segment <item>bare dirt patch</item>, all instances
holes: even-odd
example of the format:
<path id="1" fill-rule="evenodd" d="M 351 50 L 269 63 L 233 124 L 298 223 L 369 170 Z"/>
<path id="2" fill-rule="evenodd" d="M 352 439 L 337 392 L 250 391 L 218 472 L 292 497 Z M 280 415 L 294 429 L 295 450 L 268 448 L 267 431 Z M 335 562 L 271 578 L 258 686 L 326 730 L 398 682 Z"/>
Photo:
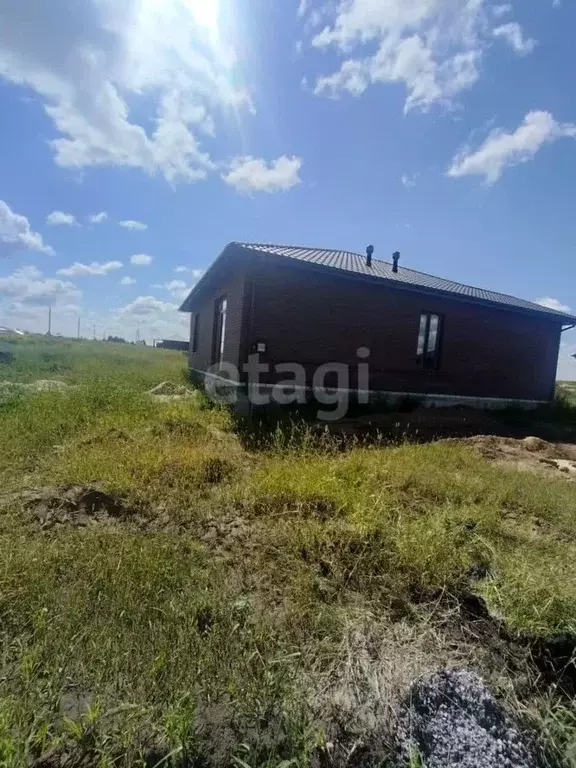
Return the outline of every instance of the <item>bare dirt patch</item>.
<path id="1" fill-rule="evenodd" d="M 576 445 L 565 443 L 551 443 L 537 437 L 531 436 L 520 439 L 490 435 L 478 435 L 471 437 L 445 441 L 469 445 L 483 458 L 501 465 L 534 472 L 544 475 L 564 478 L 570 481 L 576 480 Z"/>
<path id="2" fill-rule="evenodd" d="M 26 383 L 7 381 L 0 381 L 0 392 L 9 393 L 32 393 L 54 391 L 65 393 L 70 391 L 74 388 L 65 382 L 59 380 L 45 379 L 40 379 L 30 383 Z"/>
<path id="3" fill-rule="evenodd" d="M 94 523 L 123 519 L 132 515 L 133 511 L 118 497 L 104 491 L 97 486 L 75 485 L 69 485 L 56 488 L 44 488 L 28 490 L 18 496 L 25 512 L 31 520 L 39 524 L 42 530 L 46 530 L 58 525 L 69 525 L 75 527 L 85 527 Z"/>

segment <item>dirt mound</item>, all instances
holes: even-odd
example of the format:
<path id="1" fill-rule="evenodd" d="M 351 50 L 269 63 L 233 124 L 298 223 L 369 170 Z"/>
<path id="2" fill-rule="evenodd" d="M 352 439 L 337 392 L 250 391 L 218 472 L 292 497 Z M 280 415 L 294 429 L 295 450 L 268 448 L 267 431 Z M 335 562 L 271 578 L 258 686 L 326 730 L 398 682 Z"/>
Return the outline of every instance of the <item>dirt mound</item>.
<path id="1" fill-rule="evenodd" d="M 187 390 L 186 387 L 182 385 L 178 385 L 170 381 L 164 381 L 159 384 L 148 391 L 148 394 L 155 395 L 167 395 L 169 396 L 186 394 Z"/>
<path id="2" fill-rule="evenodd" d="M 84 527 L 96 522 L 125 518 L 131 511 L 120 498 L 106 492 L 95 486 L 70 485 L 56 488 L 45 488 L 26 491 L 19 497 L 25 511 L 32 519 L 40 524 L 43 529 L 48 529 L 56 525 L 68 524 L 77 527 Z"/>
<path id="3" fill-rule="evenodd" d="M 147 392 L 148 395 L 152 396 L 159 401 L 168 401 L 188 399 L 190 398 L 196 399 L 200 396 L 198 391 L 188 389 L 185 385 L 179 385 L 171 381 L 164 381 L 154 387 Z"/>
<path id="4" fill-rule="evenodd" d="M 461 438 L 456 440 L 450 439 L 446 441 L 469 445 L 485 459 L 501 464 L 548 475 L 562 476 L 570 480 L 576 479 L 576 445 L 561 443 L 551 443 L 537 437 L 531 436 L 520 439 L 490 435 L 478 435 L 473 437 Z"/>
<path id="5" fill-rule="evenodd" d="M 53 391 L 66 392 L 72 389 L 72 387 L 64 382 L 57 380 L 38 380 L 31 383 L 26 383 L 6 381 L 0 382 L 0 390 L 11 392 L 38 392 Z"/>
<path id="6" fill-rule="evenodd" d="M 148 391 L 148 394 L 159 396 L 171 396 L 193 394 L 183 385 L 179 385 L 169 381 L 164 381 L 159 384 Z"/>
<path id="7" fill-rule="evenodd" d="M 35 392 L 54 391 L 65 392 L 67 391 L 72 387 L 64 382 L 57 380 L 38 380 L 25 386 L 28 391 Z"/>

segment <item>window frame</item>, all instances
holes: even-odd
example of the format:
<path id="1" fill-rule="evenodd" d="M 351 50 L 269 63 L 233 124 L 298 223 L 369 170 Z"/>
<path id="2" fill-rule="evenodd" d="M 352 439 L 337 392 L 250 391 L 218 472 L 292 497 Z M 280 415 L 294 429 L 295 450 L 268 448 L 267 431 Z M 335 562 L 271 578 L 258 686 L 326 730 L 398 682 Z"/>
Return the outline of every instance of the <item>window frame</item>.
<path id="1" fill-rule="evenodd" d="M 214 364 L 221 363 L 223 359 L 226 338 L 227 310 L 228 312 L 227 299 L 227 295 L 225 293 L 215 300 L 214 306 L 213 327 L 212 361 Z"/>
<path id="2" fill-rule="evenodd" d="M 418 330 L 416 360 L 417 364 L 424 370 L 438 370 L 440 366 L 443 342 L 445 316 L 441 313 L 423 310 L 420 315 Z M 432 326 L 432 318 L 437 318 L 436 337 L 436 341 L 433 349 L 429 349 L 430 338 Z M 424 321 L 424 336 L 422 348 L 422 352 L 420 352 L 420 343 L 422 331 L 423 319 Z"/>
<path id="3" fill-rule="evenodd" d="M 194 354 L 198 352 L 199 340 L 200 312 L 198 312 L 193 314 L 193 324 L 191 344 L 191 353 Z"/>

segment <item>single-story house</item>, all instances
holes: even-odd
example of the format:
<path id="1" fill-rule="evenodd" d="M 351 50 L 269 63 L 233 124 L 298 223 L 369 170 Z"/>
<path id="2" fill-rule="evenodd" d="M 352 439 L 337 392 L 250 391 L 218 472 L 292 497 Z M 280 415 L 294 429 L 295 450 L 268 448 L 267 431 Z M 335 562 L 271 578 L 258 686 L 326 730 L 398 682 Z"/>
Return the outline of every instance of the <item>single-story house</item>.
<path id="1" fill-rule="evenodd" d="M 181 340 L 167 339 L 163 339 L 156 342 L 156 347 L 171 350 L 181 351 L 188 352 L 189 348 L 189 342 Z"/>
<path id="2" fill-rule="evenodd" d="M 181 305 L 181 311 L 191 313 L 189 363 L 191 371 L 204 379 L 220 377 L 222 369 L 240 391 L 247 392 L 252 380 L 244 364 L 256 355 L 263 371 L 258 374 L 258 387 L 269 387 L 291 378 L 284 372 L 296 363 L 304 370 L 305 381 L 298 379 L 299 386 L 314 389 L 318 369 L 329 364 L 348 367 L 350 373 L 344 384 L 349 390 L 384 394 L 390 397 L 411 395 L 433 404 L 467 403 L 487 407 L 518 403 L 530 408 L 553 398 L 561 332 L 576 325 L 575 316 L 503 294 L 461 284 L 400 266 L 397 252 L 390 262 L 375 259 L 370 245 L 365 254 L 312 248 L 234 242 L 227 245 Z M 342 379 L 329 373 L 323 377 L 326 387 L 342 387 Z"/>

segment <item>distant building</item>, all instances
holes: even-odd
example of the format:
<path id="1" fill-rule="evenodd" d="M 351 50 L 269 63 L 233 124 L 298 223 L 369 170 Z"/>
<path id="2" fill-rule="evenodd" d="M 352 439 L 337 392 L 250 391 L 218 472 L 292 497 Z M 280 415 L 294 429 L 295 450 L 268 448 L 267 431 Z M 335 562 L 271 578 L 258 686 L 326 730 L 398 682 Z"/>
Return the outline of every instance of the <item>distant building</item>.
<path id="1" fill-rule="evenodd" d="M 157 342 L 155 346 L 166 349 L 188 352 L 189 348 L 189 341 L 174 340 L 168 339 L 164 339 Z"/>
<path id="2" fill-rule="evenodd" d="M 15 335 L 22 336 L 27 335 L 22 330 L 15 329 L 0 325 L 0 336 L 4 336 Z"/>

